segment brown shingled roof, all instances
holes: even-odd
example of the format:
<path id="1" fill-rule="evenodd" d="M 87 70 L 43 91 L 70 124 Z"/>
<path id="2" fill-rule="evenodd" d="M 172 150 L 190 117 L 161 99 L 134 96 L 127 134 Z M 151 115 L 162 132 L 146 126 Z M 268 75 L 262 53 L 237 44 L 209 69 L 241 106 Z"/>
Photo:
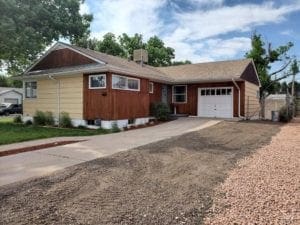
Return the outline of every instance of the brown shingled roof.
<path id="1" fill-rule="evenodd" d="M 98 66 L 92 66 L 94 70 L 100 67 L 105 70 L 117 73 L 121 73 L 143 77 L 153 80 L 171 83 L 211 82 L 228 81 L 232 79 L 244 79 L 241 77 L 247 66 L 252 63 L 252 59 L 247 59 L 224 61 L 201 63 L 174 66 L 160 67 L 155 67 L 147 65 L 141 65 L 129 60 L 119 57 L 110 55 L 96 51 L 91 50 L 72 45 L 58 42 L 58 44 L 72 49 L 98 61 Z M 62 74 L 71 68 L 60 68 Z M 34 75 L 30 71 L 23 75 Z M 38 73 L 43 74 L 43 70 Z M 256 81 L 259 78 L 255 77 Z M 105 64 L 101 64 L 102 61 Z"/>
<path id="2" fill-rule="evenodd" d="M 243 60 L 222 61 L 202 63 L 181 65 L 176 66 L 160 67 L 158 69 L 165 74 L 178 82 L 183 81 L 193 82 L 194 81 L 219 81 L 235 79 L 239 79 L 245 70 L 247 66 L 251 63 L 252 59 L 241 59 Z"/>

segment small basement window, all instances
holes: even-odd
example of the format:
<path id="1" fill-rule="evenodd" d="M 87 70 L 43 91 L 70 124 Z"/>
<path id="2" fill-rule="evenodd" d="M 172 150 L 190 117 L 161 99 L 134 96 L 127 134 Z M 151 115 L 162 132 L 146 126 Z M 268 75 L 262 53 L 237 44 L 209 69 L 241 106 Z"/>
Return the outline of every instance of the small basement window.
<path id="1" fill-rule="evenodd" d="M 173 86 L 173 95 L 172 97 L 173 103 L 186 103 L 187 101 L 187 86 L 185 85 L 175 85 L 177 86 Z"/>
<path id="2" fill-rule="evenodd" d="M 32 81 L 30 82 L 25 82 L 25 98 L 36 98 L 37 96 L 37 83 L 36 81 Z"/>
<path id="3" fill-rule="evenodd" d="M 105 89 L 106 87 L 106 74 L 97 74 L 93 75 L 89 75 L 89 89 Z"/>
<path id="4" fill-rule="evenodd" d="M 149 82 L 149 93 L 154 93 L 154 83 L 153 82 Z"/>

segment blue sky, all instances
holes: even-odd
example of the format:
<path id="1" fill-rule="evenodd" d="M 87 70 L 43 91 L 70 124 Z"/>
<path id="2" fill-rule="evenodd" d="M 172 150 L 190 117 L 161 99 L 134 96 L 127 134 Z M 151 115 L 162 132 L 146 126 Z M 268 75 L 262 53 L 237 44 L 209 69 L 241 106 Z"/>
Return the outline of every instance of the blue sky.
<path id="1" fill-rule="evenodd" d="M 255 31 L 263 36 L 264 40 L 272 43 L 275 47 L 286 43 L 291 40 L 295 45 L 291 52 L 300 60 L 300 0 L 198 0 L 86 0 L 81 7 L 81 13 L 91 13 L 95 16 L 91 26 L 91 36 L 101 38 L 106 32 L 111 32 L 117 35 L 124 33 L 130 34 L 139 33 L 143 35 L 145 40 L 154 35 L 158 36 L 169 46 L 175 49 L 176 60 L 183 60 L 188 59 L 195 63 L 200 62 L 243 58 L 244 54 L 249 50 L 251 34 Z"/>

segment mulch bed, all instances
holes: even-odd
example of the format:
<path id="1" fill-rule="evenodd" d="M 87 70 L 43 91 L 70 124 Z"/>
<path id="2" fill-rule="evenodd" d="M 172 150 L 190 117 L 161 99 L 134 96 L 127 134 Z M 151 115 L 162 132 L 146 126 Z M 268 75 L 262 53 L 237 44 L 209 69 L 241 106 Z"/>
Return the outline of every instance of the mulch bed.
<path id="1" fill-rule="evenodd" d="M 44 144 L 43 144 L 32 146 L 25 147 L 13 149 L 5 151 L 1 151 L 0 153 L 0 157 L 9 156 L 7 155 L 12 155 L 25 152 L 38 150 L 46 148 L 54 147 L 64 145 L 80 142 L 85 140 L 80 140 L 78 141 L 60 141 Z"/>

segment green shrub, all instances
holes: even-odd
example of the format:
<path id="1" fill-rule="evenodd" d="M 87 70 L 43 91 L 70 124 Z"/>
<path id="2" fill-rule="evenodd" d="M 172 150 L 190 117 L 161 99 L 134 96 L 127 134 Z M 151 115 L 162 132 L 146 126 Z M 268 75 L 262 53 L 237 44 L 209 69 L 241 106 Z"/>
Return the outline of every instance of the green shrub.
<path id="1" fill-rule="evenodd" d="M 111 131 L 112 133 L 116 133 L 121 131 L 116 122 L 115 121 L 112 125 Z"/>
<path id="2" fill-rule="evenodd" d="M 288 110 L 287 111 L 287 106 L 284 106 L 280 109 L 279 114 L 279 120 L 282 122 L 289 122 L 292 118 L 292 109 L 290 106 Z"/>
<path id="3" fill-rule="evenodd" d="M 46 125 L 46 116 L 44 112 L 40 111 L 36 111 L 34 116 L 33 117 L 33 124 L 36 125 L 40 125 L 42 126 Z"/>
<path id="4" fill-rule="evenodd" d="M 79 129 L 86 129 L 87 127 L 83 125 L 80 125 L 76 127 Z"/>
<path id="5" fill-rule="evenodd" d="M 14 123 L 18 123 L 18 124 L 22 123 L 22 119 L 20 115 L 19 115 L 15 117 L 14 117 L 13 121 Z"/>
<path id="6" fill-rule="evenodd" d="M 59 123 L 60 127 L 67 128 L 71 128 L 73 127 L 71 119 L 68 113 L 66 112 L 61 112 L 60 115 Z"/>
<path id="7" fill-rule="evenodd" d="M 55 122 L 53 115 L 53 113 L 48 111 L 46 112 L 45 113 L 45 125 L 50 126 L 54 126 Z"/>
<path id="8" fill-rule="evenodd" d="M 27 126 L 29 126 L 33 124 L 34 123 L 30 120 L 26 120 L 24 124 Z"/>
<path id="9" fill-rule="evenodd" d="M 152 103 L 150 107 L 150 111 L 151 115 L 155 117 L 157 119 L 163 121 L 169 120 L 170 116 L 170 110 L 168 105 L 164 103 L 160 102 L 156 102 L 158 103 Z"/>

